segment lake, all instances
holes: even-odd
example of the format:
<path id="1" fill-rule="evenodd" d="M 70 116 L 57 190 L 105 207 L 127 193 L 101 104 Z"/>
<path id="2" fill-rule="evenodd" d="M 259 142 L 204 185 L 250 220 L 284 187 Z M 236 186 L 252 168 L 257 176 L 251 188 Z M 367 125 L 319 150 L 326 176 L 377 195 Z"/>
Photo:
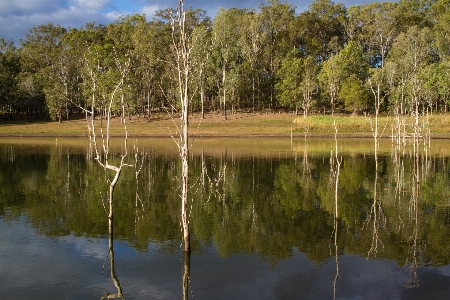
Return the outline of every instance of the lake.
<path id="1" fill-rule="evenodd" d="M 337 146 L 333 139 L 195 139 L 190 158 L 190 203 L 191 252 L 188 258 L 182 250 L 180 183 L 181 164 L 175 143 L 170 139 L 130 139 L 124 168 L 115 189 L 113 232 L 108 229 L 108 182 L 113 174 L 103 169 L 95 160 L 93 149 L 86 138 L 1 138 L 0 146 L 0 299 L 126 299 L 208 299 L 448 299 L 450 290 L 450 140 L 432 140 L 431 145 L 393 144 L 390 139 L 381 139 L 376 158 L 373 139 L 338 139 Z M 111 162 L 117 164 L 125 148 L 121 140 L 113 140 Z"/>

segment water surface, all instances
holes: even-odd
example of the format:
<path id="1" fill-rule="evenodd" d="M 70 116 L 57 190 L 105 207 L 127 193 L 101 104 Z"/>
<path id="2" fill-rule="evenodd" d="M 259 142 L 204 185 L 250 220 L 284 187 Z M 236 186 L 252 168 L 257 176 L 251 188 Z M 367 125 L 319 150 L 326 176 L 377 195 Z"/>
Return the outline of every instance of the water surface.
<path id="1" fill-rule="evenodd" d="M 411 146 L 393 147 L 390 140 L 381 140 L 379 154 L 375 160 L 373 140 L 338 140 L 337 158 L 335 140 L 260 140 L 198 139 L 194 143 L 191 159 L 192 237 L 189 295 L 195 299 L 447 299 L 450 289 L 450 165 L 447 141 L 433 141 L 431 148 L 421 146 L 415 153 Z M 92 149 L 85 139 L 3 139 L 0 144 L 0 299 L 98 299 L 117 290 L 110 272 L 109 234 L 106 209 L 109 174 L 94 160 Z M 183 253 L 181 249 L 179 178 L 181 168 L 174 142 L 169 139 L 148 139 L 129 142 L 128 164 L 140 166 L 124 168 L 114 195 L 114 268 L 125 299 L 177 299 L 183 296 Z M 116 163 L 124 146 L 120 140 L 114 146 Z M 339 180 L 336 192 L 336 173 Z"/>

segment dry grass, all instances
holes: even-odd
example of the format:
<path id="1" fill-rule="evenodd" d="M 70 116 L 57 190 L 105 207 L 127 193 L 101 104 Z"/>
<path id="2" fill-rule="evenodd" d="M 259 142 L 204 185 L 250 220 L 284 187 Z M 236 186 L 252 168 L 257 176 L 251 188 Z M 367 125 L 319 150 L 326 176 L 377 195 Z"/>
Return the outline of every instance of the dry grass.
<path id="1" fill-rule="evenodd" d="M 245 113 L 229 114 L 226 121 L 220 113 L 208 113 L 202 121 L 199 114 L 194 114 L 190 120 L 191 127 L 190 133 L 199 137 L 290 137 L 291 133 L 295 138 L 307 135 L 328 137 L 334 135 L 333 117 L 329 116 L 317 115 L 305 118 L 285 113 Z M 69 136 L 88 136 L 87 122 L 83 117 L 59 123 L 54 121 L 34 121 L 16 120 L 10 121 L 0 120 L 0 136 Z M 130 137 L 169 137 L 176 132 L 176 127 L 179 122 L 179 118 L 172 119 L 165 113 L 153 115 L 151 123 L 146 119 L 134 117 L 130 120 L 127 119 L 127 128 Z M 371 119 L 363 116 L 336 116 L 336 124 L 339 135 L 354 137 L 371 137 L 372 133 L 370 123 Z M 450 138 L 450 115 L 434 115 L 429 117 L 429 125 L 433 137 Z M 384 136 L 389 136 L 392 129 L 393 117 L 380 117 L 380 127 L 384 132 Z M 110 133 L 114 136 L 121 136 L 124 132 L 119 117 L 112 120 Z M 99 121 L 96 129 L 100 128 Z"/>
<path id="2" fill-rule="evenodd" d="M 197 133 L 197 136 L 233 137 L 242 136 L 289 136 L 293 122 L 296 116 L 292 114 L 263 114 L 241 113 L 228 115 L 227 120 L 223 120 L 223 116 L 216 113 L 210 113 L 205 115 L 205 119 L 202 121 L 199 114 L 194 114 L 190 119 L 191 129 L 192 134 Z M 60 123 L 53 121 L 33 121 L 29 122 L 24 120 L 10 121 L 0 120 L 0 135 L 5 136 L 88 136 L 88 125 L 85 119 L 81 118 Z M 146 119 L 134 117 L 130 120 L 126 120 L 128 132 L 130 136 L 156 137 L 170 137 L 171 134 L 176 134 L 176 130 L 180 120 L 177 118 L 172 119 L 166 114 L 152 115 L 152 121 L 150 122 Z M 119 118 L 112 118 L 110 133 L 113 135 L 122 135 L 124 131 Z M 100 127 L 100 123 L 97 120 L 97 131 Z"/>
<path id="3" fill-rule="evenodd" d="M 336 126 L 339 134 L 342 135 L 360 137 L 368 137 L 372 136 L 373 128 L 375 121 L 373 117 L 342 115 L 344 116 L 336 116 Z M 301 117 L 295 119 L 294 122 L 296 124 L 299 131 L 307 132 L 313 135 L 329 135 L 334 134 L 335 131 L 332 117 L 328 115 L 317 115 L 305 118 Z M 421 116 L 420 119 L 420 125 L 425 133 L 425 123 L 428 123 L 432 138 L 450 138 L 450 115 L 440 115 Z M 390 116 L 381 116 L 378 121 L 379 123 L 379 132 L 382 136 L 387 137 L 392 135 L 392 129 L 395 119 Z M 412 125 L 414 121 L 413 117 L 405 117 L 406 130 L 409 132 L 413 132 Z"/>

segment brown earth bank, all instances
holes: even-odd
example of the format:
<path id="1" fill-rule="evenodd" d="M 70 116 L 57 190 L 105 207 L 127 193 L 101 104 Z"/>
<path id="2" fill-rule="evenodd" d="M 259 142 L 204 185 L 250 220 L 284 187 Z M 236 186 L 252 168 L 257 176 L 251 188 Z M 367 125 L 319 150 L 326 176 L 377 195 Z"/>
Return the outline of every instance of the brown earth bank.
<path id="1" fill-rule="evenodd" d="M 269 138 L 303 137 L 307 136 L 314 137 L 333 137 L 336 131 L 339 137 L 368 138 L 373 137 L 372 130 L 373 118 L 363 116 L 337 115 L 334 119 L 329 115 L 316 115 L 305 117 L 286 112 L 248 113 L 241 112 L 233 114 L 228 114 L 225 121 L 223 115 L 217 112 L 205 113 L 205 118 L 201 120 L 201 115 L 197 113 L 190 116 L 190 135 L 197 137 Z M 89 136 L 88 123 L 83 116 L 75 116 L 71 119 L 66 120 L 61 123 L 55 121 L 27 120 L 20 119 L 12 120 L 0 119 L 0 136 L 19 137 L 31 136 L 36 137 L 80 137 Z M 180 120 L 179 116 L 171 118 L 168 113 L 152 114 L 150 122 L 147 118 L 134 116 L 126 119 L 126 126 L 129 137 L 167 137 L 176 136 Z M 425 133 L 429 128 L 432 138 L 450 138 L 450 116 L 444 115 L 436 115 L 421 118 L 421 130 Z M 379 119 L 381 137 L 392 137 L 394 117 L 384 116 Z M 125 132 L 120 117 L 116 117 L 111 120 L 110 134 L 115 137 L 123 136 Z M 106 132 L 106 121 L 96 120 L 95 125 L 97 134 L 101 134 L 100 127 Z M 405 123 L 412 121 L 407 118 Z"/>

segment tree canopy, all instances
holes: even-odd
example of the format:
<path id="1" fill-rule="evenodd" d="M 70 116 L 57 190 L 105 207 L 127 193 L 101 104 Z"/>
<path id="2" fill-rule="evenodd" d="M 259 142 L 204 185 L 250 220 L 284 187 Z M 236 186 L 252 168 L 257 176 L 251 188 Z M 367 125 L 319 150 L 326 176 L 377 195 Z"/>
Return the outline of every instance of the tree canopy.
<path id="1" fill-rule="evenodd" d="M 370 78 L 376 69 L 384 70 L 381 112 L 390 112 L 398 108 L 399 102 L 406 114 L 417 107 L 419 113 L 427 110 L 442 112 L 447 111 L 449 97 L 450 57 L 450 4 L 448 0 L 404 0 L 396 2 L 377 2 L 350 7 L 327 0 L 316 0 L 304 11 L 296 15 L 294 6 L 276 0 L 272 0 L 256 9 L 221 9 L 212 20 L 203 9 L 191 9 L 187 11 L 187 32 L 192 39 L 192 74 L 195 78 L 188 83 L 192 94 L 191 111 L 220 112 L 226 120 L 227 110 L 250 112 L 279 109 L 295 111 L 302 110 L 305 116 L 309 113 L 335 112 L 372 113 Z M 0 40 L 0 110 L 6 117 L 49 118 L 62 122 L 88 106 L 93 97 L 104 98 L 126 64 L 127 71 L 120 96 L 124 95 L 128 116 L 146 117 L 150 120 L 153 111 L 167 111 L 173 115 L 181 107 L 177 101 L 175 59 L 171 42 L 170 9 L 158 11 L 151 20 L 142 15 L 124 16 L 107 25 L 89 23 L 80 28 L 66 28 L 53 24 L 36 24 L 17 47 L 13 41 Z"/>

